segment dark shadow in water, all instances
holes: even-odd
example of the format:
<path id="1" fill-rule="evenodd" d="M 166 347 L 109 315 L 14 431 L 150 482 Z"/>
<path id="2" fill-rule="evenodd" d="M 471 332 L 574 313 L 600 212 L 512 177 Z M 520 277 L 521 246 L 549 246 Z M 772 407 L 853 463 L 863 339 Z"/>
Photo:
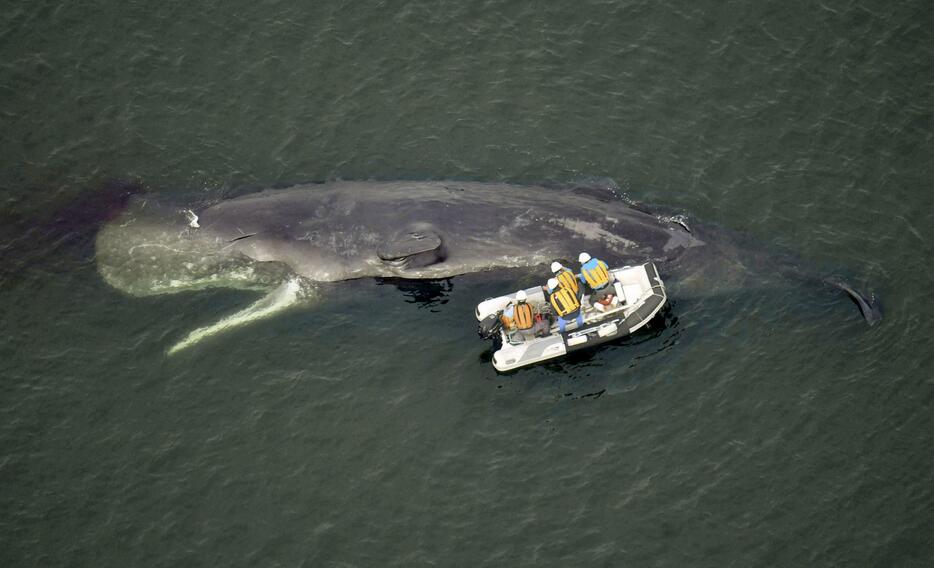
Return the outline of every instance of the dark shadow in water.
<path id="1" fill-rule="evenodd" d="M 453 290 L 453 278 L 430 280 L 412 280 L 397 278 L 390 278 L 376 277 L 376 285 L 392 285 L 402 292 L 408 303 L 416 304 L 420 308 L 426 308 L 435 313 L 440 311 L 438 307 L 447 304 L 449 300 L 449 296 Z"/>
<path id="2" fill-rule="evenodd" d="M 120 213 L 127 205 L 131 197 L 145 191 L 139 181 L 109 180 L 94 187 L 80 191 L 66 202 L 50 204 L 45 212 L 32 217 L 17 216 L 15 210 L 11 218 L 0 221 L 0 255 L 5 259 L 0 271 L 0 287 L 21 280 L 26 269 L 37 268 L 50 273 L 72 272 L 89 263 L 94 258 L 94 242 L 98 229 L 105 223 Z"/>
<path id="3" fill-rule="evenodd" d="M 491 341 L 489 346 L 485 351 L 481 352 L 478 358 L 482 364 L 492 364 L 493 355 L 500 346 L 498 339 L 497 341 Z"/>

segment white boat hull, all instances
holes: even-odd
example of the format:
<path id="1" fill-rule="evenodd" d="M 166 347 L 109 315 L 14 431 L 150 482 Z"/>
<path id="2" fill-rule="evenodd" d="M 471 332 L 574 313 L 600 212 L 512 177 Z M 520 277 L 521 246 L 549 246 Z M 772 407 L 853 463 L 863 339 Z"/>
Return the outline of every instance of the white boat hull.
<path id="1" fill-rule="evenodd" d="M 653 262 L 610 270 L 614 278 L 613 301 L 606 307 L 591 306 L 586 297 L 583 301 L 584 325 L 577 330 L 575 322 L 568 324 L 566 333 L 561 334 L 555 324 L 544 337 L 533 337 L 527 332 L 500 330 L 500 338 L 502 345 L 493 355 L 493 365 L 500 373 L 560 357 L 577 350 L 588 348 L 629 335 L 646 325 L 662 308 L 667 300 L 667 292 Z M 500 312 L 515 298 L 513 294 L 485 300 L 477 306 L 476 315 L 479 322 Z M 529 301 L 537 312 L 551 313 L 544 294 L 540 288 L 525 289 Z"/>

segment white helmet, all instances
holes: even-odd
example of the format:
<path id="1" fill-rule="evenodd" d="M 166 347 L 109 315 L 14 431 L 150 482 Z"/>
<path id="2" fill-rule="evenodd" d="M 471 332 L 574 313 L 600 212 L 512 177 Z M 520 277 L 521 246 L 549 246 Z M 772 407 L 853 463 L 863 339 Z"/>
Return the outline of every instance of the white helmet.
<path id="1" fill-rule="evenodd" d="M 581 252 L 578 259 L 581 264 L 583 264 L 590 261 L 591 260 L 591 256 L 587 253 L 585 252 Z"/>
<path id="2" fill-rule="evenodd" d="M 549 290 L 553 290 L 557 288 L 559 283 L 557 279 L 555 278 L 550 278 L 547 283 L 548 288 Z"/>
<path id="3" fill-rule="evenodd" d="M 521 290 L 516 293 L 515 298 L 518 302 L 523 302 L 527 300 L 527 295 L 525 291 Z"/>
<path id="4" fill-rule="evenodd" d="M 562 269 L 564 268 L 562 264 L 556 261 L 551 264 L 551 269 L 553 273 L 557 273 L 558 272 Z"/>

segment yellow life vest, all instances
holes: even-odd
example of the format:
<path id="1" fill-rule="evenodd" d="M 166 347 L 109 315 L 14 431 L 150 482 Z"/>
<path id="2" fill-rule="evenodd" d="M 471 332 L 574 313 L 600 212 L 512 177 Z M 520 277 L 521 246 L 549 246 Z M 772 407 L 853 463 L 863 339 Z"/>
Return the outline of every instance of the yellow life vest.
<path id="1" fill-rule="evenodd" d="M 552 292 L 550 299 L 550 303 L 558 315 L 562 317 L 576 311 L 580 308 L 580 304 L 576 295 L 569 290 L 562 287 L 559 287 Z"/>
<path id="2" fill-rule="evenodd" d="M 517 329 L 522 330 L 530 329 L 533 324 L 533 311 L 531 306 L 528 303 L 522 302 L 515 305 L 513 318 Z"/>
<path id="3" fill-rule="evenodd" d="M 556 277 L 562 287 L 569 290 L 574 294 L 577 295 L 579 291 L 579 282 L 574 273 L 567 269 L 563 269 Z"/>
<path id="4" fill-rule="evenodd" d="M 591 288 L 595 290 L 604 287 L 609 281 L 609 276 L 606 264 L 598 260 L 595 267 L 589 270 L 582 268 L 582 275 Z"/>

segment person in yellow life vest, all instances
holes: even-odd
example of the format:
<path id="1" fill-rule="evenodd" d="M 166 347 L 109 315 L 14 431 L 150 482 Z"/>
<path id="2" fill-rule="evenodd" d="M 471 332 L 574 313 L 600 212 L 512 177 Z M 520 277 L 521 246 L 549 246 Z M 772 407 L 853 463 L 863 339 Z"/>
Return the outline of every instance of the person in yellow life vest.
<path id="1" fill-rule="evenodd" d="M 590 298 L 592 304 L 601 300 L 613 291 L 610 285 L 614 280 L 612 275 L 609 271 L 607 264 L 599 259 L 593 258 L 586 252 L 581 252 L 579 256 L 579 261 L 581 264 L 581 271 L 580 280 L 588 286 L 593 292 Z"/>
<path id="2" fill-rule="evenodd" d="M 563 287 L 556 278 L 550 278 L 547 284 L 547 288 L 549 295 L 549 302 L 558 316 L 559 332 L 564 333 L 566 329 L 566 324 L 571 321 L 576 321 L 578 328 L 582 327 L 584 322 L 581 310 L 581 305 L 578 296 L 568 289 Z"/>
<path id="3" fill-rule="evenodd" d="M 561 286 L 570 290 L 580 299 L 581 295 L 581 289 L 576 275 L 571 270 L 566 268 L 560 263 L 556 261 L 551 264 L 551 270 Z"/>

